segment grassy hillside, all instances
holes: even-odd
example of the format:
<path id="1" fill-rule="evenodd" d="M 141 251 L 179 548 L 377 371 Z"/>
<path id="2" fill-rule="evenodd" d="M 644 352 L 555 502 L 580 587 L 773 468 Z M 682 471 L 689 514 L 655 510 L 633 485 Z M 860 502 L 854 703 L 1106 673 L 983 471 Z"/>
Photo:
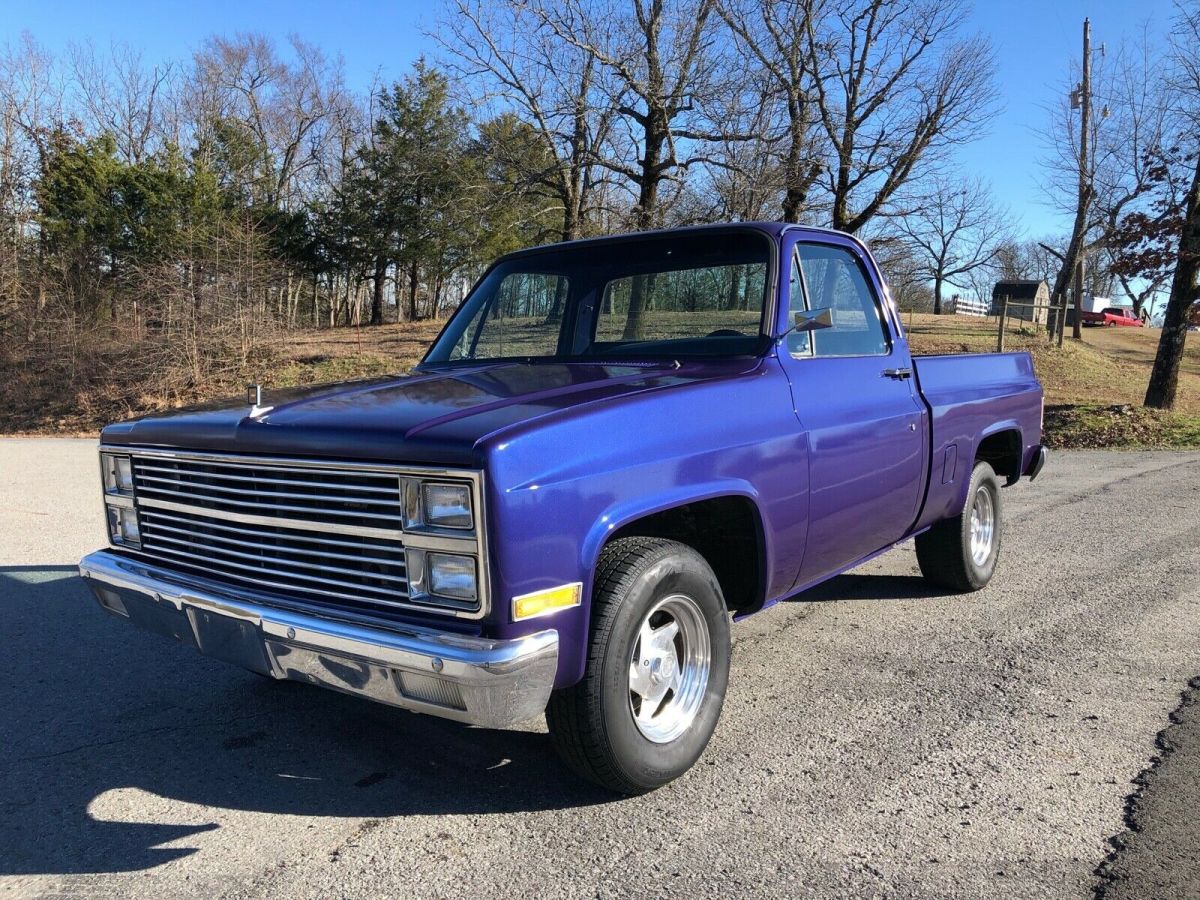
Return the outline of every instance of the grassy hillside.
<path id="1" fill-rule="evenodd" d="M 0 358 L 0 433 L 93 434 L 106 422 L 208 399 L 239 395 L 245 383 L 257 381 L 273 387 L 338 381 L 406 371 L 419 359 L 442 325 L 428 322 L 353 329 L 284 332 L 240 361 L 206 367 L 204 378 L 168 376 L 170 359 L 148 358 L 125 342 L 115 341 L 85 359 L 65 363 L 60 356 L 32 354 Z M 1010 330 L 1005 349 L 1029 350 L 1047 395 L 1046 438 L 1054 446 L 1169 447 L 1200 447 L 1200 342 L 1191 339 L 1181 379 L 1181 399 L 1173 415 L 1155 414 L 1140 407 L 1157 344 L 1158 330 L 1114 328 L 1085 330 L 1083 342 L 1068 341 L 1061 350 L 1049 344 L 1041 332 Z M 914 351 L 920 354 L 994 351 L 996 321 L 968 317 L 904 316 Z"/>
<path id="2" fill-rule="evenodd" d="M 1118 327 L 1084 329 L 1082 342 L 1072 341 L 1068 335 L 1061 350 L 1048 342 L 1044 333 L 1010 328 L 1005 341 L 1005 350 L 1027 350 L 1032 354 L 1036 370 L 1045 387 L 1048 405 L 1104 404 L 1140 405 L 1144 396 L 1159 337 L 1158 329 Z M 996 348 L 996 320 L 962 316 L 913 315 L 904 317 L 913 351 L 920 354 L 977 352 L 993 352 Z M 1181 380 L 1179 411 L 1200 413 L 1200 341 L 1189 340 Z"/>
<path id="3" fill-rule="evenodd" d="M 1116 327 L 1084 329 L 1081 343 L 1067 338 L 1062 349 L 1050 344 L 1041 331 L 1011 329 L 1006 336 L 1005 350 L 1029 350 L 1046 394 L 1046 439 L 1052 447 L 1200 447 L 1200 342 L 1190 338 L 1180 378 L 1180 395 L 1174 412 L 1166 414 L 1141 408 L 1159 337 L 1158 329 Z M 911 345 L 916 353 L 992 352 L 996 349 L 996 320 L 956 316 L 906 315 Z"/>

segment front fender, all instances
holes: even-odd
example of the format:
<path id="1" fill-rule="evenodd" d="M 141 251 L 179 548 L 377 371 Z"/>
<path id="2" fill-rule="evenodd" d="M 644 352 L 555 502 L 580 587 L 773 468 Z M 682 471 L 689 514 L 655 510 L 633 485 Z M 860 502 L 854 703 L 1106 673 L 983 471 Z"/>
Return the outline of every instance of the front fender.
<path id="1" fill-rule="evenodd" d="M 611 505 L 588 531 L 580 549 L 580 564 L 583 571 L 594 572 L 604 545 L 613 533 L 646 517 L 692 503 L 725 497 L 738 497 L 748 499 L 753 505 L 759 522 L 762 541 L 764 571 L 770 571 L 770 564 L 774 557 L 771 536 L 762 526 L 763 516 L 758 492 L 752 484 L 742 479 L 721 479 L 698 484 L 678 485 L 652 495 L 637 497 Z"/>

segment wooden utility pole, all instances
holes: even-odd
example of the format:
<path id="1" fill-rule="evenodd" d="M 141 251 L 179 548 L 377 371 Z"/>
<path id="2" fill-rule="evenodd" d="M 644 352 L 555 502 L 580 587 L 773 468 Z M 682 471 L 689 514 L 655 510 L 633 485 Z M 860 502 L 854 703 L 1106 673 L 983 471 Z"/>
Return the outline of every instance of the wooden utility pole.
<path id="1" fill-rule="evenodd" d="M 1084 18 L 1083 34 L 1082 78 L 1080 88 L 1081 128 L 1079 147 L 1079 206 L 1085 210 L 1090 205 L 1092 184 L 1089 166 L 1089 133 L 1091 114 L 1091 66 L 1090 43 L 1090 19 Z M 1086 253 L 1084 244 L 1081 240 L 1075 272 L 1073 338 L 1080 340 L 1082 336 L 1081 319 L 1083 294 L 1086 270 Z"/>
<path id="2" fill-rule="evenodd" d="M 1004 352 L 1005 340 L 1005 333 L 1008 314 L 1009 296 L 1004 296 L 1002 302 L 999 319 L 999 323 L 997 339 L 997 353 Z"/>
<path id="3" fill-rule="evenodd" d="M 1067 311 L 1067 297 L 1063 295 L 1058 305 L 1057 314 L 1057 346 L 1060 350 L 1063 346 L 1065 327 L 1065 322 Z"/>

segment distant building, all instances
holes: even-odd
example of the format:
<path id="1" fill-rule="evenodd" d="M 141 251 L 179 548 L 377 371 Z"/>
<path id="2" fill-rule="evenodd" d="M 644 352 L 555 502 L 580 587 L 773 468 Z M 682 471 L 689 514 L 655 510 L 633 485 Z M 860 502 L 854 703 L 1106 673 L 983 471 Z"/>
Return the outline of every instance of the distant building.
<path id="1" fill-rule="evenodd" d="M 1029 322 L 1033 324 L 1044 325 L 1048 320 L 1048 306 L 1050 302 L 1050 289 L 1045 281 L 1013 280 L 997 282 L 993 288 L 991 305 L 989 315 L 999 316 L 1005 297 L 1009 300 L 1008 318 Z M 1030 303 L 1043 307 L 1039 309 L 1031 308 Z"/>

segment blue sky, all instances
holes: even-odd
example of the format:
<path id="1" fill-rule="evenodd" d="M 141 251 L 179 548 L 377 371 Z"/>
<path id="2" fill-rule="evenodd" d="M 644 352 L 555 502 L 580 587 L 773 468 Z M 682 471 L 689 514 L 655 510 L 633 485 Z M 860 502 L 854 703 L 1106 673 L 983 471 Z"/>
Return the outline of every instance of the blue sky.
<path id="1" fill-rule="evenodd" d="M 432 54 L 432 41 L 424 35 L 438 9 L 437 0 L 403 0 L 331 3 L 199 0 L 189 3 L 137 1 L 98 3 L 91 0 L 0 0 L 0 42 L 10 41 L 25 29 L 57 55 L 71 42 L 91 40 L 100 48 L 121 41 L 142 49 L 148 62 L 184 58 L 208 34 L 259 30 L 283 41 L 292 32 L 345 59 L 348 81 L 363 90 L 377 73 L 387 82 L 402 76 L 421 53 Z M 1043 152 L 1036 131 L 1047 119 L 1047 108 L 1056 102 L 1066 78 L 1069 58 L 1079 56 L 1082 19 L 1092 17 L 1094 45 L 1117 46 L 1123 34 L 1134 35 L 1147 20 L 1160 33 L 1172 14 L 1169 0 L 977 0 L 969 28 L 989 34 L 998 50 L 998 81 L 1005 108 L 988 133 L 958 155 L 964 170 L 990 178 L 1000 198 L 1011 207 L 1027 237 L 1067 230 L 1067 222 L 1043 201 L 1037 162 Z"/>

